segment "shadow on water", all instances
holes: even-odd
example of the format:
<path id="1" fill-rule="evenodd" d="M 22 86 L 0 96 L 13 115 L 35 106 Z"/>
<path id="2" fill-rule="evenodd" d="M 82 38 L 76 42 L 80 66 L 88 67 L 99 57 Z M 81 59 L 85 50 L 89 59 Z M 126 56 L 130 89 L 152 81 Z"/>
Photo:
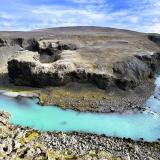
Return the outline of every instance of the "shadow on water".
<path id="1" fill-rule="evenodd" d="M 15 97 L 14 96 L 13 100 L 16 104 L 17 106 L 23 108 L 21 107 L 26 108 L 31 108 L 32 107 L 30 103 L 29 104 L 29 99 L 19 96 Z"/>
<path id="2" fill-rule="evenodd" d="M 67 122 L 65 121 L 61 122 L 60 121 L 60 125 L 67 125 Z"/>

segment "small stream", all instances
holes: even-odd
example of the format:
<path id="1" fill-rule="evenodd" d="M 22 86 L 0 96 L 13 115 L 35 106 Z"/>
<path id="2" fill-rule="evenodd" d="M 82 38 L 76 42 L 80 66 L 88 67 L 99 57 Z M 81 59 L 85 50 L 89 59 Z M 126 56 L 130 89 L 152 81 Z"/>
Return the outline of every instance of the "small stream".
<path id="1" fill-rule="evenodd" d="M 74 131 L 91 133 L 100 134 L 104 134 L 108 136 L 121 137 L 130 138 L 134 140 L 138 140 L 142 138 L 146 141 L 155 141 L 160 138 L 160 101 L 152 96 L 148 100 L 146 103 L 147 105 L 147 110 L 142 113 L 132 113 L 124 114 L 112 113 L 108 114 L 102 113 L 80 113 L 76 111 L 70 110 L 63 110 L 55 106 L 46 106 L 42 107 L 37 104 L 38 99 L 24 98 L 17 98 L 1 95 L 0 96 L 0 111 L 5 111 L 11 113 L 10 123 L 23 126 L 28 126 L 38 130 L 45 131 L 60 131 L 69 132 Z M 160 76 L 156 78 L 157 89 L 160 85 Z"/>

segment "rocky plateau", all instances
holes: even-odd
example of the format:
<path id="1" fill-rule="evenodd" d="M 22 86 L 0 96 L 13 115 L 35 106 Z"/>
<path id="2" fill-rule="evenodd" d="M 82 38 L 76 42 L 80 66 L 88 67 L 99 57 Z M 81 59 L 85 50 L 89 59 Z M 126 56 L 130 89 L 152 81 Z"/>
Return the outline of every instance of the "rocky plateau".
<path id="1" fill-rule="evenodd" d="M 54 34 L 50 37 L 45 36 L 41 37 L 35 37 L 33 32 L 34 38 L 30 39 L 17 38 L 11 41 L 11 43 L 15 44 L 22 48 L 20 51 L 13 53 L 13 57 L 8 60 L 8 71 L 11 82 L 17 85 L 25 85 L 34 87 L 53 86 L 60 86 L 70 83 L 68 82 L 91 83 L 99 88 L 107 90 L 118 89 L 127 90 L 132 89 L 154 76 L 155 72 L 159 69 L 160 50 L 159 45 L 159 36 L 152 34 L 146 34 L 129 31 L 104 28 L 95 28 L 93 27 L 89 28 L 82 27 L 78 28 L 60 28 L 56 33 L 56 29 L 45 31 Z M 7 42 L 3 40 L 1 46 L 7 45 Z M 36 31 L 36 33 L 44 33 L 41 31 Z"/>

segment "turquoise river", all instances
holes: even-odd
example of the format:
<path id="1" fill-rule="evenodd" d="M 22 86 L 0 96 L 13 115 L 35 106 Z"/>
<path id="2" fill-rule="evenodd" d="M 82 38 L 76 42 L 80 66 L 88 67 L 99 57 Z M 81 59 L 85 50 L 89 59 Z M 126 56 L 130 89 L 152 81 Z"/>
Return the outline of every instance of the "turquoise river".
<path id="1" fill-rule="evenodd" d="M 71 110 L 63 110 L 55 106 L 48 106 L 42 107 L 37 104 L 38 99 L 25 98 L 19 98 L 17 99 L 13 97 L 5 96 L 1 94 L 0 97 L 0 111 L 5 111 L 11 114 L 10 122 L 15 125 L 28 126 L 38 130 L 45 131 L 59 131 L 70 132 L 74 131 L 91 133 L 100 134 L 104 134 L 108 136 L 121 137 L 130 138 L 136 140 L 142 138 L 147 141 L 155 141 L 160 138 L 160 101 L 152 96 L 148 100 L 146 103 L 148 109 L 142 113 L 132 113 L 124 114 L 112 113 L 108 114 L 92 113 L 81 113 Z M 157 87 L 160 86 L 160 77 L 157 77 L 156 82 L 155 81 Z"/>

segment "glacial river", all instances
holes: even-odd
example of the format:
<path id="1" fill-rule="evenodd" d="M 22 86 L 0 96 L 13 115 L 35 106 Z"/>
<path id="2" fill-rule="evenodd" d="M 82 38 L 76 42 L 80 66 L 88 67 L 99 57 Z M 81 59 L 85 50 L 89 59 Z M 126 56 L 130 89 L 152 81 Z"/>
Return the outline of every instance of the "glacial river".
<path id="1" fill-rule="evenodd" d="M 18 98 L 18 99 L 11 97 L 0 95 L 0 111 L 6 111 L 11 114 L 10 123 L 23 126 L 27 126 L 43 131 L 62 131 L 67 132 L 76 131 L 83 132 L 100 134 L 104 134 L 108 136 L 121 137 L 130 138 L 136 140 L 142 138 L 147 141 L 155 141 L 160 138 L 160 100 L 156 99 L 152 96 L 151 96 L 146 103 L 149 108 L 142 113 L 119 114 L 113 113 L 107 114 L 85 113 L 81 113 L 71 110 L 63 110 L 55 106 L 46 106 L 42 107 L 37 104 L 38 99 L 23 98 Z M 160 77 L 157 77 L 155 84 L 160 87 Z"/>

